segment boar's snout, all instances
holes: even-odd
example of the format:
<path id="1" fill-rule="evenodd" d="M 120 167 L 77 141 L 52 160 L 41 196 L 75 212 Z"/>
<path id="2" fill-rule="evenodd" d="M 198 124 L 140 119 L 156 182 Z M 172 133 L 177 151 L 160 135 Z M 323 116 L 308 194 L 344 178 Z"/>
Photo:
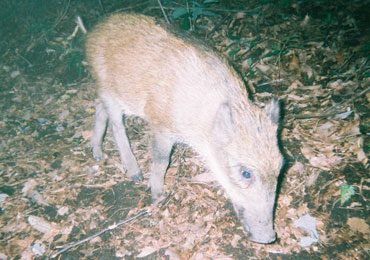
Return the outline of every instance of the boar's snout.
<path id="1" fill-rule="evenodd" d="M 276 233 L 274 230 L 272 213 L 268 214 L 267 212 L 258 212 L 253 213 L 244 209 L 243 207 L 239 207 L 234 204 L 234 208 L 236 209 L 237 215 L 241 221 L 244 229 L 249 235 L 249 239 L 253 242 L 265 244 L 273 243 L 276 239 Z"/>
<path id="2" fill-rule="evenodd" d="M 253 242 L 264 244 L 266 244 L 273 243 L 276 239 L 276 233 L 273 228 L 269 228 L 268 226 L 264 226 L 259 229 L 256 230 L 256 229 L 252 231 L 251 229 L 245 221 L 243 221 L 243 226 L 246 231 L 247 231 L 249 235 L 249 239 Z"/>
<path id="3" fill-rule="evenodd" d="M 276 232 L 272 231 L 274 232 L 270 234 L 263 235 L 263 237 L 257 237 L 251 236 L 250 239 L 253 243 L 254 242 L 263 244 L 267 244 L 272 243 L 276 240 Z"/>

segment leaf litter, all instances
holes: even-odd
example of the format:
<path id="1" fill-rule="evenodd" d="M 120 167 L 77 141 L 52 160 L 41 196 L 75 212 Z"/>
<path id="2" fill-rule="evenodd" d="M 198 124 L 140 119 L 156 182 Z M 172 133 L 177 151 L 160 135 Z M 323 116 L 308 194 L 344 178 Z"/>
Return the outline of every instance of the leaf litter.
<path id="1" fill-rule="evenodd" d="M 242 74 L 257 104 L 261 105 L 273 96 L 278 96 L 284 102 L 284 116 L 282 120 L 281 141 L 287 164 L 281 180 L 275 215 L 275 226 L 279 241 L 270 245 L 262 245 L 249 242 L 225 195 L 204 166 L 200 157 L 185 146 L 179 146 L 174 152 L 166 178 L 166 191 L 172 191 L 164 206 L 126 224 L 103 233 L 59 255 L 61 259 L 339 259 L 364 259 L 369 257 L 369 177 L 368 173 L 369 135 L 369 31 L 363 24 L 362 9 L 366 9 L 366 4 L 358 1 L 352 7 L 341 0 L 337 6 L 329 6 L 314 14 L 315 4 L 286 2 L 291 6 L 235 1 L 229 8 L 214 0 L 208 7 L 220 15 L 210 16 L 197 12 L 192 27 L 200 37 L 226 55 Z M 6 31 L 7 36 L 1 40 L 2 58 L 0 65 L 0 77 L 4 84 L 1 92 L 0 143 L 0 259 L 45 259 L 69 245 L 85 239 L 107 228 L 150 208 L 151 200 L 146 188 L 151 160 L 148 144 L 149 130 L 141 119 L 128 118 L 131 145 L 145 176 L 143 184 L 133 184 L 121 170 L 120 161 L 109 130 L 104 143 L 105 159 L 96 163 L 92 158 L 89 143 L 92 133 L 95 98 L 94 84 L 86 72 L 82 48 L 83 36 L 74 32 L 73 10 L 59 13 L 55 24 L 37 24 L 47 29 L 42 36 L 38 30 L 26 32 L 20 15 L 11 17 L 22 34 Z M 158 6 L 142 0 L 137 5 L 124 0 L 127 9 L 162 17 L 162 13 Z M 88 3 L 73 3 L 86 17 L 89 25 L 99 21 L 101 9 Z M 43 13 L 42 8 L 20 0 L 19 8 L 31 7 Z M 314 234 L 315 243 L 300 244 L 303 237 Z M 306 216 L 311 216 L 308 227 L 294 224 Z M 121 8 L 113 3 L 103 7 L 107 13 Z M 175 11 L 177 1 L 168 2 L 165 7 Z M 175 25 L 189 21 L 180 17 L 172 20 Z M 15 44 L 19 50 L 13 52 L 8 44 Z M 66 11 L 65 2 L 55 7 Z M 347 16 L 339 11 L 340 6 L 349 12 Z M 56 18 L 50 13 L 44 13 L 45 17 Z M 35 16 L 26 16 L 31 21 Z"/>

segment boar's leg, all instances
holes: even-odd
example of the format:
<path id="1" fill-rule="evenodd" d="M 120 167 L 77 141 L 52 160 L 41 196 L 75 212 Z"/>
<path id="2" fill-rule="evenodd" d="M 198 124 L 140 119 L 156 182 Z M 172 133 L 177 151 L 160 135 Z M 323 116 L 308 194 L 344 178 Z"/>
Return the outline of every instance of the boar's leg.
<path id="1" fill-rule="evenodd" d="M 164 135 L 160 134 L 155 134 L 152 141 L 152 165 L 150 178 L 149 183 L 151 189 L 152 199 L 153 202 L 159 198 L 163 194 L 164 190 L 164 177 L 170 162 L 170 156 L 173 145 L 173 141 L 168 137 Z"/>
<path id="2" fill-rule="evenodd" d="M 98 103 L 95 107 L 96 113 L 96 119 L 94 128 L 94 132 L 91 143 L 92 143 L 93 156 L 96 161 L 100 161 L 101 160 L 103 156 L 102 149 L 102 144 L 107 125 L 108 117 L 108 116 L 104 107 L 102 103 Z"/>
<path id="3" fill-rule="evenodd" d="M 110 124 L 115 142 L 118 148 L 123 166 L 127 171 L 128 176 L 135 182 L 141 181 L 143 179 L 142 174 L 135 157 L 132 152 L 129 141 L 127 136 L 125 127 L 124 123 L 123 114 L 120 108 L 116 108 L 114 104 L 109 104 L 108 111 Z"/>

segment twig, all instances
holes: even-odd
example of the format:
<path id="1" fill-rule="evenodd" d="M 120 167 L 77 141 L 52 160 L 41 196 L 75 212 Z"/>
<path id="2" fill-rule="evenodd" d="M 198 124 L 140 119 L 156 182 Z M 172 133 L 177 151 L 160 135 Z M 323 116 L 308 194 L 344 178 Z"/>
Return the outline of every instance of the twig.
<path id="1" fill-rule="evenodd" d="M 114 229 L 118 227 L 134 220 L 138 218 L 149 214 L 150 211 L 149 210 L 145 210 L 135 215 L 116 224 L 111 225 L 95 234 L 92 235 L 84 239 L 69 245 L 50 257 L 54 258 L 59 255 L 67 251 L 72 248 L 89 241 L 94 238 L 97 237 L 106 232 Z"/>
<path id="2" fill-rule="evenodd" d="M 56 28 L 56 27 L 64 18 L 68 12 L 68 11 L 70 4 L 71 0 L 68 0 L 67 4 L 66 4 L 64 9 L 60 12 L 60 16 L 58 16 L 56 21 L 53 26 L 52 29 Z"/>
<path id="3" fill-rule="evenodd" d="M 105 15 L 105 13 L 106 13 L 103 5 L 101 0 L 99 0 L 99 3 L 100 7 Z"/>
<path id="4" fill-rule="evenodd" d="M 46 32 L 41 33 L 41 35 L 34 40 L 28 47 L 26 50 L 26 54 L 27 53 L 34 48 L 43 37 L 52 30 L 56 28 L 61 21 L 63 20 L 67 13 L 70 5 L 70 1 L 72 0 L 68 0 L 68 1 L 64 8 L 60 13 L 60 14 L 56 19 L 55 23 L 54 24 L 51 28 L 47 29 Z"/>
<path id="5" fill-rule="evenodd" d="M 328 117 L 347 112 L 348 111 L 332 111 L 334 110 L 338 107 L 347 103 L 349 103 L 361 96 L 363 95 L 370 90 L 370 86 L 368 86 L 368 87 L 359 93 L 355 95 L 349 99 L 339 104 L 337 104 L 327 110 L 323 113 L 322 114 L 310 115 L 300 115 L 294 116 L 294 119 L 304 119 L 317 118 L 321 118 Z"/>
<path id="6" fill-rule="evenodd" d="M 355 95 L 351 98 L 347 100 L 346 100 L 343 102 L 334 106 L 326 111 L 324 112 L 328 112 L 333 110 L 337 107 L 344 104 L 352 102 L 352 101 L 361 96 L 370 90 L 370 84 L 368 87 L 359 93 Z"/>
<path id="7" fill-rule="evenodd" d="M 310 115 L 300 115 L 294 116 L 294 119 L 302 119 L 319 118 L 324 118 L 337 115 L 337 114 L 341 114 L 346 112 L 348 111 L 343 110 L 341 111 L 331 112 L 313 115 L 312 114 Z"/>
<path id="8" fill-rule="evenodd" d="M 80 16 L 76 16 L 75 21 L 77 25 L 82 31 L 85 35 L 87 33 L 87 31 Z"/>
<path id="9" fill-rule="evenodd" d="M 346 61 L 341 64 L 335 71 L 336 72 L 340 71 L 345 65 L 349 63 L 349 62 L 352 58 L 354 56 L 353 52 L 350 57 L 347 59 L 346 60 Z"/>
<path id="10" fill-rule="evenodd" d="M 53 255 L 49 256 L 50 257 L 54 258 L 59 255 L 67 251 L 72 248 L 80 245 L 91 240 L 96 237 L 97 237 L 106 232 L 117 228 L 123 225 L 141 217 L 148 215 L 150 215 L 152 211 L 156 208 L 160 208 L 164 205 L 165 205 L 169 198 L 172 194 L 171 192 L 163 199 L 161 198 L 159 199 L 146 209 L 131 217 L 123 220 L 115 224 L 113 224 L 102 230 L 90 236 L 86 237 L 86 238 L 71 244 L 67 246 Z"/>
<path id="11" fill-rule="evenodd" d="M 22 59 L 27 63 L 28 63 L 28 66 L 31 67 L 33 66 L 32 63 L 19 53 L 18 49 L 15 50 L 16 55 Z"/>
<path id="12" fill-rule="evenodd" d="M 257 87 L 260 87 L 266 85 L 270 85 L 284 82 L 288 81 L 292 81 L 294 79 L 290 78 L 285 78 L 287 79 L 280 79 L 267 82 L 259 84 L 257 84 Z"/>
<path id="13" fill-rule="evenodd" d="M 166 14 L 160 0 L 157 0 L 162 12 L 165 19 L 168 24 L 170 24 L 170 23 Z"/>
<path id="14" fill-rule="evenodd" d="M 158 199 L 150 206 L 146 209 L 131 217 L 121 221 L 115 224 L 111 225 L 104 229 L 96 233 L 81 240 L 71 244 L 68 246 L 57 252 L 54 255 L 48 256 L 54 258 L 59 255 L 67 251 L 72 248 L 80 245 L 91 240 L 96 237 L 97 237 L 106 232 L 117 228 L 118 227 L 123 225 L 134 220 L 147 215 L 150 215 L 154 209 L 158 209 L 163 207 L 169 200 L 177 186 L 178 181 L 179 183 L 179 178 L 181 170 L 182 160 L 184 157 L 184 149 L 180 155 L 180 159 L 178 167 L 176 174 L 176 179 L 171 189 L 165 197 L 163 196 Z"/>
<path id="15" fill-rule="evenodd" d="M 190 13 L 188 0 L 186 0 L 186 7 L 188 15 L 189 24 L 190 26 L 190 30 L 193 31 L 194 29 L 194 25 L 192 21 L 192 15 Z"/>
<path id="16" fill-rule="evenodd" d="M 260 12 L 259 8 L 251 9 L 234 9 L 216 8 L 207 8 L 205 7 L 201 9 L 203 10 L 216 11 L 222 12 L 233 13 L 244 13 L 253 14 L 258 12 L 258 13 Z M 177 8 L 171 7 L 163 7 L 163 9 L 171 10 L 175 10 Z M 195 10 L 200 8 L 198 7 L 190 7 L 187 9 L 191 10 Z M 158 9 L 158 7 L 150 7 L 150 9 Z M 182 4 L 181 6 L 183 6 Z"/>

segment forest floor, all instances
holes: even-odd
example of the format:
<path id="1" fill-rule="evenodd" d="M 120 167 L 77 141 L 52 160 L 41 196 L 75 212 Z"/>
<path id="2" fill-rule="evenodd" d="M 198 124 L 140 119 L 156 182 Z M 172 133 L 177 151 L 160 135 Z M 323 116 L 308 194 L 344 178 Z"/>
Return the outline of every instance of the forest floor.
<path id="1" fill-rule="evenodd" d="M 146 190 L 151 159 L 148 146 L 149 130 L 145 122 L 137 118 L 129 118 L 127 127 L 133 151 L 144 174 L 144 183 L 135 184 L 121 171 L 120 160 L 109 129 L 104 142 L 104 159 L 99 162 L 93 160 L 90 146 L 96 101 L 96 89 L 85 62 L 84 47 L 85 35 L 76 29 L 75 16 L 80 14 L 88 30 L 105 16 L 115 12 L 137 12 L 164 19 L 158 1 L 140 0 L 90 1 L 3 0 L 0 4 L 0 196 L 0 259 L 290 259 L 370 259 L 369 201 L 370 197 L 369 152 L 370 126 L 369 111 L 370 91 L 370 1 L 301 1 L 289 0 L 273 1 L 181 0 L 161 1 L 163 8 L 173 26 L 192 31 L 199 38 L 225 55 L 243 76 L 256 104 L 261 105 L 276 96 L 282 101 L 284 110 L 280 137 L 286 165 L 280 179 L 274 222 L 278 238 L 275 243 L 264 245 L 250 242 L 222 189 L 209 178 L 209 173 L 201 158 L 188 147 L 180 145 L 175 149 L 166 178 L 167 201 L 160 207 L 151 205 L 150 192 Z M 131 217 L 132 221 L 117 227 L 112 226 Z M 75 244 L 88 237 L 87 242 Z"/>

